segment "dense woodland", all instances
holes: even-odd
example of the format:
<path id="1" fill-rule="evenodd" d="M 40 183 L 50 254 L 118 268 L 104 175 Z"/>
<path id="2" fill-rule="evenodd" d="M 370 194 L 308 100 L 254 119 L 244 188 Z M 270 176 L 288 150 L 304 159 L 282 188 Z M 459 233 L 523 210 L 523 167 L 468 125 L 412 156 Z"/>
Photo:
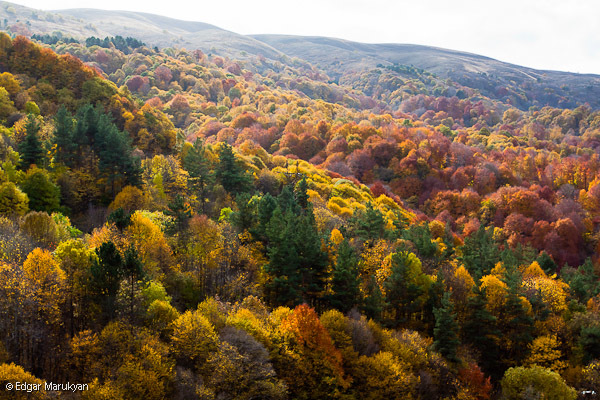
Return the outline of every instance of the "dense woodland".
<path id="1" fill-rule="evenodd" d="M 600 112 L 584 105 L 569 109 L 547 107 L 519 110 L 518 104 L 484 97 L 481 92 L 407 66 L 382 67 L 334 82 L 323 72 L 300 60 L 275 61 L 257 57 L 242 62 L 179 48 L 151 49 L 133 38 L 90 38 L 81 43 L 58 36 L 37 37 L 43 44 L 2 33 L 0 45 L 0 381 L 90 383 L 90 390 L 78 393 L 33 393 L 21 398 L 146 399 L 576 399 L 584 389 L 600 392 Z"/>

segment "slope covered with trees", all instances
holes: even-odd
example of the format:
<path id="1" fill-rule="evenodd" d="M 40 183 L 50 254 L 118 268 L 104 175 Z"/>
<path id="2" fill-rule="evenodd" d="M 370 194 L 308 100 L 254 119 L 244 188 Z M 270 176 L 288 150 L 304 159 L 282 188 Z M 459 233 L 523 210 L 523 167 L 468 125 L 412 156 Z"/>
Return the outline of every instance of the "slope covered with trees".
<path id="1" fill-rule="evenodd" d="M 0 38 L 0 332 L 0 380 L 89 382 L 91 390 L 74 394 L 75 398 L 153 399 L 180 398 L 332 398 L 457 399 L 520 398 L 534 392 L 550 398 L 575 399 L 579 390 L 597 390 L 600 327 L 598 145 L 600 113 L 587 106 L 570 109 L 544 108 L 521 111 L 447 81 L 437 93 L 438 81 L 424 71 L 397 67 L 397 72 L 415 76 L 403 92 L 370 92 L 368 88 L 334 83 L 321 71 L 304 62 L 285 64 L 259 58 L 238 61 L 181 49 L 151 49 L 134 40 L 89 40 L 86 44 L 57 42 L 49 48 L 3 34 Z M 420 81 L 424 92 L 408 90 Z M 39 392 L 39 398 L 62 394 Z"/>

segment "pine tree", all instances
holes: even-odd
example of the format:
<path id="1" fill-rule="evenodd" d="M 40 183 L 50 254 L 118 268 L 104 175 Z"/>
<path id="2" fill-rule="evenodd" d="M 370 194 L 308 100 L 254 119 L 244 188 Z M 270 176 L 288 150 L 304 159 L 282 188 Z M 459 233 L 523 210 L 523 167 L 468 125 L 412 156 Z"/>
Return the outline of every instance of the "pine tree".
<path id="1" fill-rule="evenodd" d="M 251 231 L 255 225 L 257 217 L 256 214 L 256 205 L 252 200 L 252 196 L 247 193 L 242 193 L 236 197 L 236 202 L 238 209 L 236 212 L 232 213 L 231 218 L 232 224 L 241 232 L 247 231 Z"/>
<path id="2" fill-rule="evenodd" d="M 219 157 L 219 163 L 216 172 L 216 177 L 227 192 L 234 194 L 238 194 L 244 192 L 249 191 L 251 187 L 251 178 L 236 159 L 232 148 L 229 144 L 223 143 Z"/>
<path id="3" fill-rule="evenodd" d="M 357 237 L 361 242 L 365 243 L 369 246 L 373 245 L 375 240 L 385 237 L 385 221 L 381 212 L 377 209 L 373 208 L 372 204 L 369 201 L 364 211 L 357 212 L 349 221 L 350 229 L 353 235 Z"/>
<path id="4" fill-rule="evenodd" d="M 115 306 L 115 301 L 123 274 L 123 262 L 121 256 L 113 242 L 109 241 L 102 244 L 96 251 L 98 258 L 91 267 L 92 284 L 103 309 L 105 316 L 109 319 L 114 318 Z"/>
<path id="5" fill-rule="evenodd" d="M 501 329 L 504 337 L 508 343 L 508 347 L 504 349 L 504 353 L 502 358 L 506 367 L 518 365 L 527 353 L 528 346 L 533 340 L 533 318 L 529 316 L 523 304 L 519 291 L 521 284 L 521 277 L 519 272 L 515 267 L 508 268 L 505 274 L 504 281 L 508 287 L 505 301 L 501 311 L 502 315 L 502 322 Z"/>
<path id="6" fill-rule="evenodd" d="M 360 283 L 358 267 L 358 258 L 355 252 L 346 239 L 343 240 L 338 249 L 336 263 L 332 274 L 331 287 L 332 294 L 328 295 L 329 304 L 334 308 L 346 313 L 356 306 L 360 305 L 360 291 L 359 287 Z"/>
<path id="7" fill-rule="evenodd" d="M 270 221 L 277 206 L 277 200 L 268 193 L 261 197 L 261 199 L 258 204 L 258 223 L 256 227 L 251 233 L 258 239 L 266 243 L 267 239 L 267 228 Z"/>
<path id="8" fill-rule="evenodd" d="M 489 273 L 496 263 L 500 260 L 500 256 L 498 248 L 493 238 L 491 229 L 487 229 L 481 224 L 477 231 L 473 234 L 465 238 L 464 244 L 462 248 L 462 256 L 460 259 L 468 270 L 475 280 L 479 280 L 483 276 Z"/>
<path id="9" fill-rule="evenodd" d="M 174 217 L 175 221 L 174 226 L 170 227 L 169 231 L 182 233 L 187 226 L 187 221 L 191 218 L 192 214 L 188 204 L 186 204 L 182 196 L 177 195 L 174 200 L 174 201 L 168 204 L 168 208 L 165 212 L 166 215 Z"/>
<path id="10" fill-rule="evenodd" d="M 33 164 L 39 164 L 43 156 L 43 151 L 41 142 L 38 136 L 38 132 L 40 131 L 40 127 L 33 114 L 29 114 L 26 125 L 25 124 L 26 135 L 23 142 L 20 143 L 19 148 L 19 152 L 21 155 L 21 168 L 26 169 Z"/>
<path id="11" fill-rule="evenodd" d="M 435 320 L 434 337 L 434 346 L 437 351 L 450 361 L 455 363 L 459 362 L 456 352 L 460 342 L 458 338 L 458 325 L 455 320 L 456 316 L 453 312 L 454 310 L 454 306 L 450 299 L 450 292 L 445 292 L 442 298 L 441 307 L 434 309 Z"/>
<path id="12" fill-rule="evenodd" d="M 55 157 L 56 161 L 70 167 L 74 167 L 75 155 L 77 145 L 74 141 L 74 124 L 72 116 L 62 104 L 55 116 L 54 143 L 56 146 L 56 155 Z"/>
<path id="13" fill-rule="evenodd" d="M 498 338 L 501 333 L 497 328 L 497 318 L 490 313 L 486 307 L 487 302 L 484 289 L 483 291 L 476 284 L 473 289 L 474 296 L 470 297 L 467 304 L 467 308 L 469 313 L 462 328 L 462 336 L 463 342 L 471 344 L 479 353 L 481 357 L 479 363 L 486 372 L 492 374 L 498 370 L 499 360 L 499 350 L 497 342 Z M 501 377 L 502 371 L 499 371 Z"/>
<path id="14" fill-rule="evenodd" d="M 134 319 L 135 290 L 138 285 L 138 281 L 143 280 L 145 276 L 142 263 L 135 248 L 131 245 L 125 252 L 122 265 L 123 276 L 127 279 L 129 287 L 128 299 L 129 305 L 129 317 L 130 323 L 133 323 Z"/>
<path id="15" fill-rule="evenodd" d="M 383 295 L 374 277 L 370 278 L 366 291 L 367 294 L 363 300 L 361 311 L 365 313 L 367 317 L 376 321 L 380 321 L 385 304 Z"/>
<path id="16" fill-rule="evenodd" d="M 395 319 L 396 323 L 402 323 L 407 321 L 411 318 L 412 314 L 416 312 L 420 306 L 418 298 L 423 295 L 423 288 L 416 284 L 411 268 L 413 262 L 419 262 L 414 255 L 405 251 L 401 251 L 392 254 L 392 267 L 390 276 L 384 281 L 384 287 L 386 290 L 386 301 L 395 313 Z"/>
<path id="17" fill-rule="evenodd" d="M 199 139 L 197 139 L 192 148 L 190 148 L 183 160 L 183 168 L 189 172 L 189 180 L 191 188 L 197 192 L 202 209 L 202 213 L 205 214 L 206 198 L 206 190 L 214 181 L 214 174 L 211 170 L 209 162 L 205 155 L 204 143 Z"/>
<path id="18" fill-rule="evenodd" d="M 296 199 L 299 206 L 304 210 L 306 210 L 309 206 L 310 205 L 309 201 L 309 197 L 307 193 L 308 187 L 308 185 L 305 177 L 303 177 L 298 183 L 296 189 Z"/>

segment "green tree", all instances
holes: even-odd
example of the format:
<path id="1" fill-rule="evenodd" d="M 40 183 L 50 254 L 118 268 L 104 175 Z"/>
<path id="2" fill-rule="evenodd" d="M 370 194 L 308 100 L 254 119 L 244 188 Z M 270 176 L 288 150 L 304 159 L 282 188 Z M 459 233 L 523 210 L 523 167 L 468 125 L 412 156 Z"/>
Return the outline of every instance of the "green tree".
<path id="1" fill-rule="evenodd" d="M 498 367 L 499 363 L 499 357 L 498 338 L 501 333 L 497 327 L 497 318 L 489 312 L 486 306 L 487 302 L 485 292 L 476 285 L 473 288 L 474 296 L 469 298 L 467 304 L 467 308 L 469 312 L 462 327 L 462 339 L 464 343 L 471 344 L 478 352 L 480 356 L 480 364 L 487 373 L 499 378 L 502 372 Z"/>
<path id="2" fill-rule="evenodd" d="M 52 182 L 47 172 L 44 170 L 36 168 L 29 169 L 23 182 L 21 185 L 22 190 L 26 193 L 29 199 L 29 208 L 36 211 L 45 211 L 50 213 L 59 209 L 60 205 L 60 188 Z"/>
<path id="3" fill-rule="evenodd" d="M 131 245 L 125 252 L 122 265 L 122 272 L 128 286 L 127 291 L 127 298 L 129 318 L 130 323 L 133 323 L 135 315 L 134 310 L 136 299 L 136 288 L 140 287 L 141 282 L 145 277 L 145 272 L 141 261 L 135 248 Z"/>
<path id="4" fill-rule="evenodd" d="M 19 215 L 24 215 L 29 209 L 28 205 L 29 201 L 28 196 L 24 193 L 12 182 L 5 182 L 0 185 L 0 215 L 10 215 L 14 214 Z"/>
<path id="5" fill-rule="evenodd" d="M 376 240 L 384 237 L 386 232 L 385 227 L 385 222 L 382 212 L 374 208 L 372 204 L 368 202 L 364 211 L 357 211 L 349 221 L 349 229 L 350 233 L 362 242 L 367 244 L 369 246 L 373 244 Z"/>
<path id="6" fill-rule="evenodd" d="M 33 164 L 37 165 L 41 162 L 44 154 L 41 141 L 38 136 L 38 132 L 40 131 L 40 127 L 34 115 L 29 113 L 25 127 L 26 133 L 24 140 L 20 143 L 18 148 L 21 155 L 21 168 L 26 169 Z"/>
<path id="7" fill-rule="evenodd" d="M 221 184 L 229 193 L 238 194 L 244 192 L 249 191 L 251 187 L 251 178 L 235 157 L 232 147 L 228 144 L 224 143 L 219 154 L 219 162 L 216 169 L 216 176 Z"/>
<path id="8" fill-rule="evenodd" d="M 384 285 L 386 293 L 386 301 L 395 313 L 396 324 L 409 321 L 415 313 L 423 307 L 430 282 L 423 272 L 420 260 L 412 253 L 405 251 L 401 251 L 392 254 L 392 267 L 390 276 L 385 280 Z"/>
<path id="9" fill-rule="evenodd" d="M 329 304 L 333 307 L 345 313 L 354 307 L 360 305 L 360 291 L 359 287 L 360 283 L 358 267 L 358 259 L 354 250 L 345 238 L 338 248 L 336 263 L 332 273 L 331 284 L 331 293 L 328 297 Z"/>
<path id="10" fill-rule="evenodd" d="M 503 398 L 510 400 L 518 400 L 528 398 L 536 398 L 552 400 L 575 400 L 577 397 L 577 392 L 566 384 L 563 378 L 557 373 L 547 369 L 538 366 L 534 366 L 529 368 L 521 367 L 509 368 L 504 375 L 501 382 Z"/>
<path id="11" fill-rule="evenodd" d="M 122 257 L 113 242 L 109 241 L 102 244 L 96 251 L 97 258 L 92 265 L 91 269 L 92 287 L 94 288 L 105 315 L 109 319 L 113 319 L 115 311 L 115 300 L 124 274 Z"/>
<path id="12" fill-rule="evenodd" d="M 381 317 L 385 304 L 385 300 L 383 295 L 376 281 L 375 277 L 371 277 L 368 283 L 366 290 L 366 295 L 363 300 L 362 304 L 361 311 L 365 313 L 367 317 L 376 321 L 380 321 Z"/>
<path id="13" fill-rule="evenodd" d="M 55 157 L 56 161 L 70 167 L 74 166 L 74 160 L 77 149 L 77 145 L 74 140 L 74 129 L 75 127 L 73 117 L 67 110 L 65 106 L 62 104 L 55 116 L 54 143 L 56 146 L 56 153 Z"/>
<path id="14" fill-rule="evenodd" d="M 437 351 L 450 361 L 455 363 L 459 362 L 456 352 L 457 352 L 457 348 L 460 343 L 458 336 L 458 325 L 455 319 L 454 306 L 450 299 L 450 292 L 445 292 L 442 298 L 441 307 L 434 309 L 435 320 L 434 337 L 434 346 Z"/>
<path id="15" fill-rule="evenodd" d="M 462 256 L 460 259 L 473 277 L 478 280 L 483 276 L 489 273 L 491 270 L 500 259 L 500 254 L 497 246 L 493 238 L 492 229 L 487 229 L 481 224 L 477 231 L 473 234 L 465 238 L 464 244 L 462 247 Z"/>
<path id="16" fill-rule="evenodd" d="M 205 150 L 204 143 L 198 138 L 183 159 L 183 168 L 189 172 L 189 178 L 188 180 L 192 189 L 198 193 L 198 197 L 201 205 L 203 215 L 207 212 L 205 210 L 207 189 L 214 181 L 214 174 L 211 169 L 211 165 L 205 154 Z"/>

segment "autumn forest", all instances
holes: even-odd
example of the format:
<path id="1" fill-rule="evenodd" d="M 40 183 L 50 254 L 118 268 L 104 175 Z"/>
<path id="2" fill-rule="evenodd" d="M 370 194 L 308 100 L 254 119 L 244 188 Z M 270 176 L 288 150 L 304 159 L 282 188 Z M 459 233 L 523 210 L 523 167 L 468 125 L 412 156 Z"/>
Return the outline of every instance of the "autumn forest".
<path id="1" fill-rule="evenodd" d="M 303 59 L 251 56 L 238 60 L 184 47 L 157 48 L 130 37 L 90 37 L 80 40 L 59 34 L 32 34 L 22 22 L 0 34 L 0 398 L 129 399 L 577 399 L 586 391 L 600 391 L 600 108 L 539 86 L 482 87 L 485 77 L 469 86 L 409 65 L 383 65 L 334 77 Z M 74 392 L 45 390 L 23 393 L 5 391 L 4 382 L 89 383 L 88 390 Z"/>

